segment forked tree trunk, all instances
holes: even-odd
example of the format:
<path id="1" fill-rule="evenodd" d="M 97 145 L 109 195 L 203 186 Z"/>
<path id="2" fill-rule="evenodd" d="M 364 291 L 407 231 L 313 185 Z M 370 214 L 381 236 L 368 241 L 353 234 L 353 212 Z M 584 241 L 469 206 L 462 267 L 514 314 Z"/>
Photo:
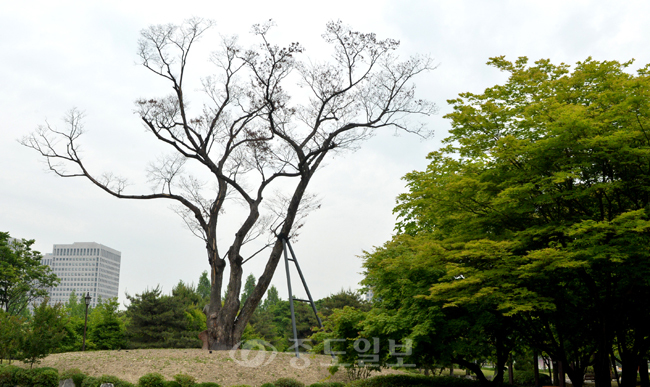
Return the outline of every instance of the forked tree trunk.
<path id="1" fill-rule="evenodd" d="M 230 350 L 238 346 L 245 328 L 267 290 L 282 254 L 282 238 L 290 234 L 301 202 L 311 177 L 325 154 L 317 160 L 310 170 L 305 171 L 289 203 L 283 225 L 272 249 L 264 271 L 260 277 L 256 286 L 242 306 L 239 301 L 242 273 L 242 258 L 238 255 L 241 246 L 232 245 L 228 253 L 228 260 L 230 264 L 230 274 L 227 291 L 227 296 L 222 305 L 220 295 L 225 261 L 219 259 L 216 250 L 212 252 L 208 246 L 208 254 L 213 254 L 211 261 L 213 277 L 210 302 L 207 315 L 207 347 L 212 350 Z"/>

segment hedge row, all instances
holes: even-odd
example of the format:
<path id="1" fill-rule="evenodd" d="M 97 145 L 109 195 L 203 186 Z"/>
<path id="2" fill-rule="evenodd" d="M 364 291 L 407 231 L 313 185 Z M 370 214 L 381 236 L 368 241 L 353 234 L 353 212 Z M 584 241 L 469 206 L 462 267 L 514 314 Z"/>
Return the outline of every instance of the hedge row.
<path id="1" fill-rule="evenodd" d="M 99 387 L 104 383 L 111 383 L 116 387 L 221 387 L 216 383 L 199 383 L 191 376 L 183 374 L 176 375 L 172 381 L 167 381 L 160 373 L 150 373 L 141 377 L 136 385 L 113 376 L 106 375 L 99 377 L 87 376 L 77 369 L 66 370 L 59 375 L 56 369 L 47 367 L 30 369 L 26 369 L 11 365 L 0 365 L 0 387 L 58 387 L 59 380 L 72 379 L 76 387 Z M 346 384 L 338 382 L 321 382 L 312 384 L 308 387 L 478 387 L 478 381 L 449 377 L 430 377 L 419 375 L 384 375 L 356 381 Z M 270 383 L 265 383 L 260 387 L 306 387 L 303 383 L 291 378 L 282 378 Z M 236 387 L 251 387 L 251 386 L 243 384 Z"/>

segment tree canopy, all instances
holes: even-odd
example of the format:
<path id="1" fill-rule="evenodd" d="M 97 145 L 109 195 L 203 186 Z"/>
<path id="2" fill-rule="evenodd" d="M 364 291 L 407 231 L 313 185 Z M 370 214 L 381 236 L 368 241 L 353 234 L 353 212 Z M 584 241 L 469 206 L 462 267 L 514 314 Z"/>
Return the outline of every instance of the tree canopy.
<path id="1" fill-rule="evenodd" d="M 445 147 L 430 154 L 427 170 L 406 175 L 409 192 L 398 197 L 398 234 L 391 242 L 367 256 L 368 281 L 380 299 L 402 287 L 409 274 L 397 275 L 421 260 L 440 270 L 440 277 L 430 279 L 429 290 L 420 295 L 438 304 L 446 317 L 463 310 L 471 312 L 477 305 L 492 306 L 491 313 L 512 323 L 512 335 L 521 335 L 526 344 L 562 362 L 575 387 L 581 385 L 585 368 L 594 364 L 598 385 L 610 385 L 608 360 L 615 352 L 624 365 L 623 384 L 634 385 L 637 367 L 648 354 L 649 345 L 650 237 L 650 82 L 647 65 L 633 74 L 628 70 L 632 62 L 584 60 L 573 67 L 541 59 L 530 66 L 526 57 L 512 62 L 498 56 L 487 63 L 511 75 L 506 83 L 489 88 L 480 94 L 465 93 L 449 101 L 454 111 L 446 116 L 453 125 Z M 380 282 L 380 278 L 392 276 L 396 280 Z M 434 316 L 421 322 L 435 323 Z M 398 301 L 402 307 L 414 301 Z"/>
<path id="2" fill-rule="evenodd" d="M 41 254 L 37 251 L 32 250 L 31 246 L 34 244 L 34 240 L 12 239 L 8 232 L 0 232 L 0 308 L 9 314 L 16 315 L 23 313 L 29 304 L 40 298 L 47 296 L 49 288 L 58 284 L 59 280 L 49 267 L 41 263 Z"/>

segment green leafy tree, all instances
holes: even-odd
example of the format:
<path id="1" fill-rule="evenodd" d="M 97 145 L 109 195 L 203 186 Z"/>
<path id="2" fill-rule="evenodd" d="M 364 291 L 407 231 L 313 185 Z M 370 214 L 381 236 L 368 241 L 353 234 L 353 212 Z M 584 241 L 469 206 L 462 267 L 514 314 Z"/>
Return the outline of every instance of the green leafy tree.
<path id="1" fill-rule="evenodd" d="M 23 342 L 23 330 L 24 320 L 20 317 L 11 315 L 0 309 L 0 364 L 2 364 L 5 359 L 10 363 L 12 358 L 13 359 L 17 358 Z"/>
<path id="2" fill-rule="evenodd" d="M 623 364 L 623 386 L 634 386 L 638 366 L 644 364 L 650 345 L 650 269 L 647 247 L 650 243 L 650 119 L 650 82 L 647 65 L 634 75 L 626 70 L 632 63 L 587 60 L 576 64 L 575 69 L 541 60 L 529 66 L 526 57 L 510 62 L 499 56 L 488 63 L 511 75 L 505 84 L 491 87 L 481 94 L 464 93 L 450 102 L 455 110 L 446 116 L 452 120 L 451 136 L 445 140 L 448 146 L 429 155 L 431 162 L 426 171 L 406 175 L 410 192 L 398 199 L 399 231 L 439 250 L 436 260 L 444 267 L 445 275 L 433 288 L 430 297 L 451 308 L 490 303 L 497 306 L 502 315 L 514 318 L 527 344 L 561 362 L 575 386 L 581 386 L 585 368 L 593 362 L 598 386 L 610 386 L 609 357 L 615 346 Z"/>
<path id="3" fill-rule="evenodd" d="M 281 299 L 278 292 L 277 288 L 273 285 L 271 285 L 268 289 L 266 294 L 266 298 L 264 300 L 262 304 L 262 309 L 266 310 L 277 304 Z"/>
<path id="4" fill-rule="evenodd" d="M 119 318 L 117 310 L 119 306 L 117 298 L 111 298 L 94 308 L 89 318 L 88 337 L 89 341 L 92 342 L 94 349 L 105 350 L 112 350 L 126 348 L 126 328 L 124 322 Z"/>
<path id="5" fill-rule="evenodd" d="M 27 326 L 24 338 L 21 344 L 21 357 L 25 363 L 29 363 L 31 367 L 56 349 L 65 336 L 65 327 L 68 318 L 65 313 L 62 305 L 57 303 L 53 306 L 47 305 L 49 299 L 45 298 L 40 305 L 35 308 L 33 317 Z"/>
<path id="6" fill-rule="evenodd" d="M 353 291 L 350 289 L 347 290 L 341 289 L 338 293 L 329 295 L 329 296 L 316 301 L 315 303 L 318 312 L 324 316 L 328 316 L 336 309 L 341 309 L 346 306 L 347 306 L 364 311 L 370 310 L 370 304 L 364 300 L 359 292 Z"/>
<path id="7" fill-rule="evenodd" d="M 159 287 L 145 291 L 134 296 L 126 295 L 131 304 L 127 307 L 126 316 L 128 321 L 127 328 L 127 334 L 130 346 L 137 348 L 177 348 L 200 347 L 201 343 L 198 337 L 198 332 L 188 332 L 188 318 L 186 311 L 188 306 L 187 301 L 192 297 L 181 296 L 188 288 L 182 290 L 177 286 L 178 296 L 168 295 L 162 295 Z"/>
<path id="8" fill-rule="evenodd" d="M 249 274 L 249 275 L 246 279 L 243 292 L 242 291 L 241 300 L 241 305 L 243 305 L 248 297 L 251 295 L 254 290 L 256 285 L 256 279 L 254 275 L 253 274 Z"/>
<path id="9" fill-rule="evenodd" d="M 48 295 L 48 288 L 55 286 L 59 283 L 59 279 L 48 266 L 41 264 L 41 254 L 37 251 L 33 251 L 30 247 L 34 244 L 34 240 L 11 240 L 8 232 L 0 232 L 0 309 L 15 316 L 21 314 L 26 310 L 28 305 L 38 299 Z"/>
<path id="10" fill-rule="evenodd" d="M 202 300 L 202 301 L 207 302 L 209 301 L 211 286 L 207 271 L 203 271 L 199 279 L 197 287 L 197 292 L 200 296 Z"/>

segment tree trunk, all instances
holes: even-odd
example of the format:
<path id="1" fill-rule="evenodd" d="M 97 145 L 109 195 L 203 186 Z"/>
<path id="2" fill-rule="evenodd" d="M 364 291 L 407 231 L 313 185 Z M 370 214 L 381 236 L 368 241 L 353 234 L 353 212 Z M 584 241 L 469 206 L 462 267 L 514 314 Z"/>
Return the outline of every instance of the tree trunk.
<path id="1" fill-rule="evenodd" d="M 639 363 L 640 387 L 650 387 L 650 379 L 648 373 L 649 372 L 648 365 L 648 360 L 646 359 L 641 359 Z"/>
<path id="2" fill-rule="evenodd" d="M 535 387 L 540 387 L 539 372 L 539 364 L 538 355 L 536 351 L 535 351 L 533 356 L 534 374 L 534 379 Z"/>
<path id="3" fill-rule="evenodd" d="M 562 360 L 560 360 L 557 362 L 559 386 L 561 387 L 565 387 L 565 382 L 566 382 L 565 378 L 564 365 Z"/>
<path id="4" fill-rule="evenodd" d="M 217 273 L 218 282 L 213 280 L 210 303 L 210 313 L 207 317 L 208 325 L 209 348 L 213 350 L 231 350 L 239 344 L 244 330 L 255 310 L 261 301 L 270 283 L 282 255 L 282 239 L 290 235 L 299 207 L 311 177 L 325 155 L 323 152 L 319 161 L 312 163 L 312 169 L 305 171 L 293 194 L 291 201 L 287 208 L 287 213 L 284 222 L 272 249 L 264 271 L 258 280 L 257 285 L 242 306 L 239 300 L 241 287 L 242 267 L 242 258 L 239 254 L 245 235 L 257 219 L 258 215 L 257 208 L 251 208 L 251 213 L 236 235 L 235 241 L 227 253 L 230 266 L 230 274 L 226 298 L 222 307 L 220 295 L 221 281 L 225 260 L 213 259 L 219 264 L 223 264 L 223 267 L 213 265 L 213 272 Z M 207 254 L 211 254 L 210 247 Z"/>
<path id="5" fill-rule="evenodd" d="M 486 386 L 490 385 L 490 381 L 486 378 L 481 369 L 480 364 L 474 363 L 466 360 L 462 358 L 454 358 L 452 361 L 457 363 L 461 366 L 474 373 L 482 386 Z M 453 370 L 453 365 L 452 368 Z"/>
<path id="6" fill-rule="evenodd" d="M 514 385 L 514 376 L 513 363 L 511 355 L 509 355 L 508 362 L 508 380 L 510 385 Z"/>
<path id="7" fill-rule="evenodd" d="M 610 368 L 608 351 L 599 349 L 595 355 L 595 362 L 593 366 L 594 369 L 595 387 L 612 387 L 611 382 L 611 368 Z"/>
<path id="8" fill-rule="evenodd" d="M 638 356 L 622 354 L 621 357 L 622 369 L 621 376 L 622 378 L 620 386 L 623 387 L 636 387 L 637 373 L 638 366 L 639 362 Z"/>

